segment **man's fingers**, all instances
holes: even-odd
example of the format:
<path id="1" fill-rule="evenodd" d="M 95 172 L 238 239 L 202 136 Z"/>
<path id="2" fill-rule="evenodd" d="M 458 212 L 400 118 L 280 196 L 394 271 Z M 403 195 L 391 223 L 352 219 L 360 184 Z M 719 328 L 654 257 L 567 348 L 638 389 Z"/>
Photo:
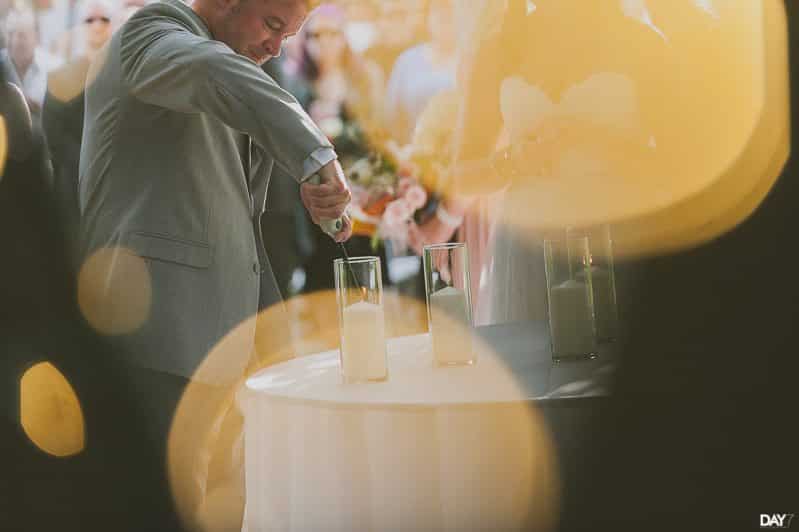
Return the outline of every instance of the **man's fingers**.
<path id="1" fill-rule="evenodd" d="M 337 205 L 337 206 L 326 208 L 315 208 L 309 211 L 312 215 L 317 217 L 319 219 L 336 219 L 342 217 L 346 211 L 346 205 Z"/>
<path id="2" fill-rule="evenodd" d="M 350 198 L 346 195 L 339 195 L 337 196 L 331 196 L 324 198 L 309 198 L 308 201 L 312 208 L 319 209 L 329 209 L 340 205 L 347 206 L 350 202 Z"/>
<path id="3" fill-rule="evenodd" d="M 310 197 L 315 197 L 322 198 L 337 195 L 350 195 L 350 191 L 340 183 L 338 182 L 335 184 L 331 183 L 327 183 L 319 185 L 313 185 L 309 183 L 304 183 L 300 188 Z"/>
<path id="4" fill-rule="evenodd" d="M 300 192 L 302 201 L 308 211 L 317 215 L 335 213 L 339 216 L 344 211 L 351 201 L 351 197 L 349 193 L 335 195 L 331 195 L 320 197 L 311 195 L 306 189 L 302 188 Z"/>
<path id="5" fill-rule="evenodd" d="M 343 225 L 341 230 L 333 237 L 336 242 L 343 242 L 348 241 L 352 234 L 352 224 L 349 216 L 342 216 Z"/>

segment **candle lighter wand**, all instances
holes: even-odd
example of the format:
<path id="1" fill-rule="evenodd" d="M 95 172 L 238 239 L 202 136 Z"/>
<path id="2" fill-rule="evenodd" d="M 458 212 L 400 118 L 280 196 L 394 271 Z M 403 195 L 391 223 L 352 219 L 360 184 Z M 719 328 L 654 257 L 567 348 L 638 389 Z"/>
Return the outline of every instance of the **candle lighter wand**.
<path id="1" fill-rule="evenodd" d="M 360 282 L 352 267 L 348 253 L 345 246 L 343 242 L 340 242 L 339 244 L 342 254 L 347 265 L 348 270 L 353 279 L 360 290 L 363 298 L 366 299 L 366 290 L 364 286 Z"/>

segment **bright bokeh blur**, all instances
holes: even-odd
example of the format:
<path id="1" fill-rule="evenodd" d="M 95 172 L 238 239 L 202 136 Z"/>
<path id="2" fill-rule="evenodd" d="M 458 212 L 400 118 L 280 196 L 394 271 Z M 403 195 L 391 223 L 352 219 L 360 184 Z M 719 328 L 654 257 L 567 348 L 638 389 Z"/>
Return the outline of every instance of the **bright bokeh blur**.
<path id="1" fill-rule="evenodd" d="M 65 457 L 77 454 L 83 450 L 85 445 L 85 427 L 83 413 L 76 393 L 64 375 L 49 362 L 41 362 L 28 369 L 20 379 L 20 421 L 26 436 L 42 451 L 57 457 Z"/>
<path id="2" fill-rule="evenodd" d="M 233 467 L 228 451 L 240 444 L 241 424 L 236 414 L 230 414 L 237 390 L 248 377 L 260 370 L 295 357 L 336 349 L 339 343 L 339 330 L 335 292 L 331 290 L 296 296 L 262 311 L 256 316 L 242 323 L 222 339 L 211 351 L 194 375 L 177 408 L 169 438 L 169 470 L 172 489 L 181 516 L 188 526 L 201 530 L 226 529 L 222 524 L 240 518 L 242 494 L 232 488 Z M 423 304 L 405 299 L 394 292 L 386 291 L 383 295 L 387 318 L 387 334 L 392 337 L 426 332 L 426 312 Z M 209 479 L 201 488 L 195 481 L 198 475 Z M 251 344 L 254 338 L 255 352 L 247 351 L 246 346 Z M 230 368 L 246 368 L 243 372 L 232 374 Z"/>
<path id="3" fill-rule="evenodd" d="M 470 95 L 463 109 L 461 160 L 474 160 L 489 154 L 495 146 L 509 146 L 523 164 L 509 191 L 502 221 L 533 237 L 542 230 L 614 223 L 618 254 L 630 255 L 663 252 L 697 245 L 729 230 L 750 215 L 776 180 L 788 155 L 789 145 L 786 20 L 782 0 L 739 0 L 720 2 L 685 0 L 624 1 L 587 3 L 580 0 L 541 0 L 498 33 L 484 32 L 462 48 L 470 76 L 461 74 Z M 499 189 L 506 185 L 487 171 L 460 180 L 460 192 L 469 194 Z M 494 55 L 512 61 L 509 69 L 493 69 L 483 60 Z M 506 2 L 488 2 L 493 18 L 471 12 L 479 20 L 502 20 L 495 12 Z"/>
<path id="4" fill-rule="evenodd" d="M 191 530 L 232 530 L 240 525 L 244 510 L 244 420 L 236 405 L 237 397 L 248 378 L 279 363 L 303 360 L 298 354 L 308 355 L 335 351 L 339 344 L 339 325 L 334 291 L 324 291 L 296 297 L 267 309 L 241 324 L 215 346 L 201 365 L 180 400 L 168 440 L 168 469 L 173 496 L 184 523 Z M 457 445 L 477 454 L 466 457 L 482 472 L 476 477 L 471 472 L 456 480 L 456 484 L 468 483 L 472 493 L 486 493 L 471 503 L 472 509 L 491 523 L 535 523 L 540 531 L 553 528 L 558 506 L 557 458 L 545 422 L 535 408 L 530 407 L 516 378 L 492 348 L 475 338 L 481 352 L 473 377 L 488 383 L 485 390 L 473 390 L 477 394 L 498 394 L 508 400 L 492 408 L 477 426 L 469 421 L 471 406 L 446 416 L 447 431 L 464 431 L 470 441 L 480 441 L 478 448 L 473 445 Z M 427 332 L 426 303 L 386 291 L 383 299 L 388 337 L 409 336 Z M 341 386 L 338 364 L 316 371 L 311 380 L 318 383 L 330 380 L 335 388 Z M 404 389 L 400 392 L 408 400 L 443 391 L 434 386 L 424 386 L 422 390 Z M 508 479 L 513 479 L 515 496 L 511 499 L 494 496 Z M 452 394 L 462 385 L 457 378 L 445 384 Z M 325 445 L 324 434 L 318 437 L 301 445 Z M 247 352 L 240 347 L 255 338 L 255 351 Z M 247 368 L 236 377 L 227 371 L 230 366 Z M 258 506 L 258 494 L 250 493 L 248 504 Z M 390 446 L 395 437 L 386 434 L 381 446 Z M 404 425 L 396 430 L 422 430 L 422 426 Z M 464 328 L 457 336 L 467 336 L 475 334 Z M 392 375 L 389 369 L 389 381 L 377 387 L 392 386 Z M 356 437 L 346 431 L 338 436 L 345 438 Z M 279 493 L 291 486 L 274 486 Z M 255 474 L 248 463 L 247 476 Z M 322 507 L 310 504 L 308 512 Z M 257 422 L 248 430 L 260 430 Z M 453 462 L 447 471 L 457 471 Z M 249 449 L 247 453 L 269 452 Z M 284 380 L 289 386 L 292 380 L 287 376 Z"/>
<path id="5" fill-rule="evenodd" d="M 185 526 L 190 530 L 212 531 L 233 529 L 240 522 L 243 510 L 244 496 L 240 488 L 242 472 L 239 467 L 242 456 L 242 420 L 235 407 L 236 392 L 248 376 L 260 369 L 294 357 L 294 347 L 287 309 L 283 304 L 277 304 L 240 324 L 215 345 L 195 373 L 183 394 L 175 413 L 168 439 L 168 468 L 170 484 L 178 512 Z M 229 368 L 245 368 L 234 373 Z"/>
<path id="6" fill-rule="evenodd" d="M 152 294 L 150 274 L 145 260 L 126 248 L 101 248 L 92 254 L 82 265 L 78 278 L 78 299 L 79 307 L 86 321 L 98 332 L 105 335 L 119 335 L 132 333 L 141 327 L 147 320 L 150 313 Z"/>
<path id="7" fill-rule="evenodd" d="M 56 71 L 48 76 L 48 81 L 47 88 L 49 96 L 61 102 L 69 102 L 78 97 L 83 97 L 83 93 L 85 88 L 87 71 L 75 69 L 73 70 Z"/>

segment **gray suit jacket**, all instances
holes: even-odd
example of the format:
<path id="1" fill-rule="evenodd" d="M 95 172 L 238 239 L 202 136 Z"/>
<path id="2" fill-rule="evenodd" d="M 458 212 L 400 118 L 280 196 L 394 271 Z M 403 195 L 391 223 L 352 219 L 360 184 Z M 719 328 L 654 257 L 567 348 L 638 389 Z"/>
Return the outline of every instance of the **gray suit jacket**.
<path id="1" fill-rule="evenodd" d="M 111 39 L 104 54 L 90 70 L 86 94 L 86 115 L 80 163 L 81 232 L 85 257 L 102 248 L 112 248 L 114 254 L 133 253 L 144 259 L 149 275 L 151 295 L 145 321 L 133 331 L 120 334 L 113 322 L 127 320 L 131 311 L 124 291 L 116 288 L 126 275 L 120 268 L 126 261 L 110 260 L 102 272 L 103 280 L 85 288 L 107 327 L 116 331 L 114 342 L 130 363 L 190 377 L 215 344 L 232 329 L 241 326 L 226 345 L 224 359 L 206 380 L 235 378 L 246 363 L 253 343 L 254 323 L 241 324 L 258 312 L 259 296 L 263 304 L 278 300 L 258 227 L 273 163 L 299 181 L 315 172 L 335 156 L 330 143 L 292 97 L 282 89 L 254 63 L 213 38 L 201 19 L 186 5 L 177 0 L 149 4 L 134 15 Z"/>

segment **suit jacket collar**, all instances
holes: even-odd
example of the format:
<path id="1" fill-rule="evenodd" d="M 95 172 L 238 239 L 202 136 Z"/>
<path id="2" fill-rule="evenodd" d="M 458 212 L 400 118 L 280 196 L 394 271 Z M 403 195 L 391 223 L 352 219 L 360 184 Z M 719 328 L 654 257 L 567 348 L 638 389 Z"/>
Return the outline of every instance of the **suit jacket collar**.
<path id="1" fill-rule="evenodd" d="M 203 19 L 188 5 L 180 0 L 162 0 L 148 5 L 139 11 L 147 11 L 146 15 L 161 16 L 165 16 L 176 19 L 188 27 L 189 30 L 198 35 L 213 39 L 213 35 Z"/>

